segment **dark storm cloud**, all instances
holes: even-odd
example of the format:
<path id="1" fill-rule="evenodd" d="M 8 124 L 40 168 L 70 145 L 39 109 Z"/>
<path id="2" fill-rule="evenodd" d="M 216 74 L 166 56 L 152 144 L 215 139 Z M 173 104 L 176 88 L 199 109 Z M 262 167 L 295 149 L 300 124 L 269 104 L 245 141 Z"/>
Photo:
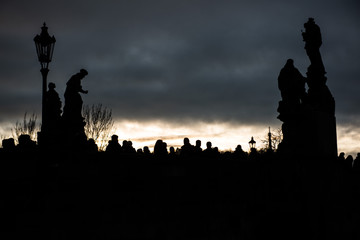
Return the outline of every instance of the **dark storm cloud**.
<path id="1" fill-rule="evenodd" d="M 305 75 L 309 61 L 305 53 L 300 31 L 308 17 L 314 17 L 322 29 L 324 45 L 321 49 L 328 74 L 328 84 L 337 101 L 337 115 L 339 120 L 351 122 L 360 114 L 358 107 L 360 96 L 357 92 L 360 87 L 358 61 L 360 55 L 359 42 L 359 5 L 354 1 L 270 1 L 196 1 L 101 1 L 89 1 L 82 3 L 75 1 L 41 1 L 5 2 L 0 10 L 1 22 L 0 45 L 1 51 L 0 62 L 2 66 L 0 72 L 0 112 L 2 116 L 9 114 L 21 114 L 33 107 L 40 113 L 40 100 L 41 78 L 32 39 L 39 32 L 42 21 L 47 20 L 50 34 L 54 34 L 57 40 L 53 61 L 50 66 L 49 80 L 56 82 L 58 91 L 62 97 L 68 78 L 81 68 L 87 68 L 90 74 L 83 83 L 84 89 L 89 89 L 89 94 L 83 97 L 86 104 L 102 103 L 112 108 L 116 118 L 141 120 L 160 119 L 175 121 L 190 119 L 210 121 L 226 121 L 244 123 L 280 123 L 276 118 L 276 109 L 280 96 L 277 86 L 277 77 L 287 58 L 293 58 L 297 67 Z"/>

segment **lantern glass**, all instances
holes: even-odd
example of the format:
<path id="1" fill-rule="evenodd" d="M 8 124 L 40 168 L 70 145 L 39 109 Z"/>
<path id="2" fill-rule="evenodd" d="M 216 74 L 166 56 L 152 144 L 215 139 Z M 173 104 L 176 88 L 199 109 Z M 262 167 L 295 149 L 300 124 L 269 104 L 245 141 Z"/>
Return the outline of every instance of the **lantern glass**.
<path id="1" fill-rule="evenodd" d="M 50 61 L 51 63 L 54 47 L 56 40 L 54 36 L 50 37 L 47 30 L 46 24 L 44 23 L 41 34 L 35 36 L 34 40 L 36 48 L 38 59 L 41 65 L 42 69 L 48 68 L 48 65 Z"/>
<path id="2" fill-rule="evenodd" d="M 249 142 L 250 149 L 251 149 L 255 148 L 256 144 L 256 142 L 253 138 L 252 136 L 251 139 Z"/>

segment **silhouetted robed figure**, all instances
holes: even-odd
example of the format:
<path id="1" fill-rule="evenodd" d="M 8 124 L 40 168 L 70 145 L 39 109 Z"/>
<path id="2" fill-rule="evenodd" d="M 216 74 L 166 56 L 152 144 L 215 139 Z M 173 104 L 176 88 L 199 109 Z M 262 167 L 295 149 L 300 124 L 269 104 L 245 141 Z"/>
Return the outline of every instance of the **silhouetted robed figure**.
<path id="1" fill-rule="evenodd" d="M 305 43 L 305 47 L 304 47 L 309 58 L 312 64 L 313 63 L 314 63 L 318 66 L 322 67 L 322 74 L 325 74 L 325 70 L 322 62 L 321 57 L 319 50 L 322 44 L 322 40 L 320 28 L 315 22 L 313 18 L 308 18 L 308 22 L 304 23 L 305 32 L 302 32 L 303 40 Z"/>
<path id="2" fill-rule="evenodd" d="M 72 138 L 77 139 L 74 141 L 83 141 L 87 139 L 84 132 L 84 128 L 85 124 L 84 119 L 82 116 L 82 110 L 83 102 L 80 93 L 86 94 L 89 92 L 82 89 L 81 80 L 89 73 L 85 69 L 81 69 L 79 73 L 74 74 L 67 83 L 65 94 L 64 93 L 65 101 L 64 112 L 62 117 L 65 130 L 67 134 L 67 138 Z"/>
<path id="3" fill-rule="evenodd" d="M 61 121 L 61 112 L 62 114 L 61 106 L 62 104 L 59 95 L 55 90 L 56 86 L 52 81 L 48 85 L 48 90 L 45 94 L 44 109 L 43 118 L 42 122 L 41 133 L 39 133 L 38 138 L 39 144 L 43 150 L 45 149 L 49 150 L 50 149 L 56 148 L 61 141 L 62 126 Z"/>
<path id="4" fill-rule="evenodd" d="M 55 83 L 50 82 L 48 85 L 48 91 L 46 92 L 45 101 L 45 111 L 47 122 L 46 121 L 47 124 L 46 129 L 47 129 L 51 132 L 58 131 L 60 126 L 61 116 L 62 111 L 61 108 L 62 103 L 61 102 L 59 95 L 55 90 L 56 87 Z"/>
<path id="5" fill-rule="evenodd" d="M 292 59 L 288 59 L 285 65 L 281 70 L 278 79 L 278 86 L 282 96 L 281 107 L 287 109 L 284 111 L 290 111 L 291 109 L 298 108 L 304 100 L 306 95 L 305 88 L 305 79 L 302 75 L 297 68 L 294 67 L 294 62 Z"/>

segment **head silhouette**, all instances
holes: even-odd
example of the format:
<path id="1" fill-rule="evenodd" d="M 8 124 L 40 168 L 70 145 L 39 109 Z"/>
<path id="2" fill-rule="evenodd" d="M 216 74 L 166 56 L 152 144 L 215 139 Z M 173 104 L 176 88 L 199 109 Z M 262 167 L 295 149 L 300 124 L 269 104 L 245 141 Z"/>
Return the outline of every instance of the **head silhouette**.
<path id="1" fill-rule="evenodd" d="M 150 154 L 150 151 L 148 146 L 144 146 L 143 151 L 145 153 Z"/>
<path id="2" fill-rule="evenodd" d="M 112 135 L 111 140 L 111 141 L 116 142 L 118 142 L 118 136 L 116 135 Z"/>
<path id="3" fill-rule="evenodd" d="M 173 146 L 171 146 L 170 149 L 170 153 L 173 153 L 171 154 L 175 153 L 175 150 Z"/>
<path id="4" fill-rule="evenodd" d="M 49 91 L 50 90 L 52 90 L 56 88 L 56 87 L 55 83 L 51 82 L 48 84 Z"/>
<path id="5" fill-rule="evenodd" d="M 294 67 L 294 60 L 292 59 L 288 59 L 286 63 L 286 66 L 289 67 Z"/>
<path id="6" fill-rule="evenodd" d="M 308 22 L 304 23 L 304 27 L 306 28 L 310 25 L 314 25 L 315 23 L 314 18 L 308 18 Z"/>
<path id="7" fill-rule="evenodd" d="M 79 73 L 75 74 L 81 79 L 82 79 L 86 76 L 88 75 L 88 71 L 84 69 L 81 69 Z"/>
<path id="8" fill-rule="evenodd" d="M 241 145 L 237 145 L 236 150 L 241 151 L 242 151 L 242 146 Z"/>
<path id="9" fill-rule="evenodd" d="M 80 73 L 85 76 L 88 75 L 88 71 L 84 69 L 82 69 L 81 68 Z"/>

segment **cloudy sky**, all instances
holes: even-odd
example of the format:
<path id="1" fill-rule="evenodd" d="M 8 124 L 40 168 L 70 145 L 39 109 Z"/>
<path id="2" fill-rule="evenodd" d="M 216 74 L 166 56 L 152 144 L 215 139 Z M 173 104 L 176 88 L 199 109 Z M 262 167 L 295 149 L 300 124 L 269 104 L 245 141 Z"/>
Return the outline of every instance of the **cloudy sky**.
<path id="1" fill-rule="evenodd" d="M 33 38 L 40 33 L 42 24 L 46 20 L 50 35 L 54 35 L 57 40 L 48 80 L 56 83 L 58 92 L 64 102 L 63 96 L 67 80 L 82 67 L 90 72 L 83 82 L 83 88 L 90 91 L 88 95 L 83 95 L 84 103 L 89 105 L 100 103 L 112 109 L 119 139 L 132 139 L 135 146 L 160 137 L 174 145 L 180 145 L 183 136 L 190 136 L 193 144 L 197 138 L 206 141 L 211 140 L 222 149 L 234 149 L 237 144 L 243 144 L 245 150 L 252 134 L 259 143 L 270 125 L 273 129 L 281 127 L 276 111 L 280 95 L 277 85 L 278 74 L 288 58 L 293 58 L 298 69 L 305 75 L 309 61 L 305 52 L 301 32 L 308 17 L 314 17 L 316 22 L 321 28 L 323 39 L 321 50 L 328 78 L 328 85 L 336 100 L 336 113 L 338 128 L 339 150 L 354 153 L 360 150 L 360 83 L 359 79 L 360 39 L 360 4 L 357 0 L 325 1 L 308 0 L 298 1 L 217 0 L 177 0 L 126 0 L 78 1 L 74 0 L 52 1 L 2 0 L 0 7 L 0 135 L 7 136 L 9 128 L 17 120 L 21 120 L 25 112 L 41 114 L 41 82 L 40 65 L 37 60 Z"/>

